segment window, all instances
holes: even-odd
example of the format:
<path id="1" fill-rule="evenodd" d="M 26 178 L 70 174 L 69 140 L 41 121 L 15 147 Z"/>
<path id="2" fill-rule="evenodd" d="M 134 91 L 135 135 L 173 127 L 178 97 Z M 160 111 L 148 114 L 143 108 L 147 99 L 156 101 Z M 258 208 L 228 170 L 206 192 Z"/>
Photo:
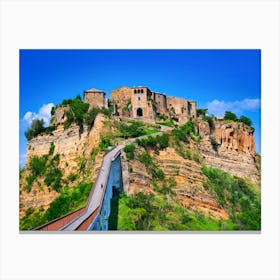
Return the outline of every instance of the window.
<path id="1" fill-rule="evenodd" d="M 141 99 L 140 95 L 139 97 L 138 95 L 138 101 L 142 100 Z"/>

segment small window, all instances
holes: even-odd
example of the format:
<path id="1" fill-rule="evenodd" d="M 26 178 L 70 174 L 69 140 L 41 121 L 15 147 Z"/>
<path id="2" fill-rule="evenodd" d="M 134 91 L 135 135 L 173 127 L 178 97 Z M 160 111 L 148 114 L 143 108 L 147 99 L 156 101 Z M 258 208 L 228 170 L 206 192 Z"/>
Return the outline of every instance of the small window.
<path id="1" fill-rule="evenodd" d="M 141 89 L 140 93 L 143 93 L 143 89 Z"/>
<path id="2" fill-rule="evenodd" d="M 139 97 L 138 95 L 138 101 L 142 100 L 141 99 L 140 95 Z"/>

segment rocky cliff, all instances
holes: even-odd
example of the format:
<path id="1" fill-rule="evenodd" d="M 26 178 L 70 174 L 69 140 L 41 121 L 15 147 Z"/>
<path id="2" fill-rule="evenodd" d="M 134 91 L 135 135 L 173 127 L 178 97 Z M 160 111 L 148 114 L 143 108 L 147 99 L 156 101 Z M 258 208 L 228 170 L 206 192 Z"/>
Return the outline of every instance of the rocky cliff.
<path id="1" fill-rule="evenodd" d="M 242 123 L 227 121 L 214 121 L 211 128 L 208 122 L 199 119 L 196 123 L 196 129 L 202 138 L 199 145 L 198 144 L 200 154 L 206 164 L 212 167 L 217 168 L 236 176 L 250 179 L 255 182 L 260 182 L 260 172 L 256 165 L 255 151 L 254 134 L 254 129 Z"/>
<path id="2" fill-rule="evenodd" d="M 195 122 L 195 127 L 202 139 L 198 142 L 189 136 L 189 141 L 177 147 L 175 142 L 169 141 L 169 147 L 158 152 L 150 151 L 150 155 L 159 169 L 163 171 L 167 181 L 172 179 L 173 191 L 183 206 L 194 211 L 198 211 L 218 219 L 228 219 L 229 215 L 224 208 L 219 205 L 216 195 L 205 187 L 206 178 L 203 174 L 202 169 L 203 164 L 224 170 L 230 174 L 249 179 L 255 182 L 260 182 L 260 172 L 256 166 L 255 149 L 253 129 L 241 123 L 216 121 L 211 124 L 198 118 Z M 94 151 L 100 143 L 100 136 L 104 131 L 104 125 L 107 121 L 106 129 L 113 131 L 113 125 L 108 124 L 108 119 L 101 114 L 97 115 L 93 127 L 89 130 L 86 125 L 82 128 L 74 124 L 64 130 L 63 123 L 65 119 L 66 108 L 57 112 L 52 121 L 52 125 L 56 125 L 57 129 L 48 135 L 40 135 L 28 142 L 27 155 L 28 159 L 36 155 L 40 156 L 48 154 L 52 142 L 54 146 L 54 154 L 60 154 L 59 168 L 63 171 L 63 178 L 67 178 L 71 174 L 78 174 L 81 162 L 89 163 Z M 125 190 L 130 194 L 141 192 L 148 193 L 153 192 L 153 179 L 146 167 L 136 156 L 146 151 L 142 148 L 137 146 L 135 159 L 122 163 L 126 167 Z M 49 205 L 59 194 L 55 191 L 51 191 L 39 181 L 34 186 L 30 193 L 22 189 L 20 194 L 21 214 L 23 214 L 27 208 L 31 206 L 37 209 L 41 207 L 47 209 Z M 94 163 L 87 169 L 93 182 L 100 167 L 103 153 L 98 153 L 94 159 Z M 25 184 L 25 178 L 20 183 Z"/>

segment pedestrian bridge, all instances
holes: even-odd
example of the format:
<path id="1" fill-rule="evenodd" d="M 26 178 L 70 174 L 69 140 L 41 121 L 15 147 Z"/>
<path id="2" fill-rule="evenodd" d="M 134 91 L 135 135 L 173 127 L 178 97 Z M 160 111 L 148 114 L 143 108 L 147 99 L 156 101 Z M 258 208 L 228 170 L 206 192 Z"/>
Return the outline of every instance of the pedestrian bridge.
<path id="1" fill-rule="evenodd" d="M 121 161 L 121 151 L 124 146 L 120 145 L 111 150 L 104 156 L 98 176 L 91 190 L 86 206 L 82 208 L 47 223 L 35 229 L 35 230 L 48 231 L 72 231 L 81 230 L 85 231 L 98 230 L 108 230 L 109 224 L 109 218 L 111 211 L 111 200 L 115 191 L 120 192 L 123 190 L 123 185 Z"/>

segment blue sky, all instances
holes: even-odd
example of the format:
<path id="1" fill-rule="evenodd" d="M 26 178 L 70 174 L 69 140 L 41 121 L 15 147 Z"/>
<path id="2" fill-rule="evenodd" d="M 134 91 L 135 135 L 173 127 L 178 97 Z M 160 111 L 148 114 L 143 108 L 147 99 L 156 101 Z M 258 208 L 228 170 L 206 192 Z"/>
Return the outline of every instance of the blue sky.
<path id="1" fill-rule="evenodd" d="M 261 122 L 260 118 L 261 78 L 261 50 L 20 50 L 20 166 L 24 165 L 26 157 L 26 141 L 24 133 L 34 118 L 42 118 L 48 123 L 50 116 L 50 110 L 53 104 L 60 103 L 63 99 L 72 98 L 79 94 L 83 95 L 83 91 L 92 87 L 104 90 L 109 98 L 110 90 L 123 86 L 131 86 L 143 85 L 147 86 L 152 90 L 165 93 L 169 96 L 183 97 L 190 100 L 197 100 L 197 108 L 208 108 L 209 113 L 222 117 L 225 110 L 229 110 L 236 113 L 238 117 L 243 114 L 252 119 L 255 132 L 256 151 L 260 153 L 260 138 Z"/>

